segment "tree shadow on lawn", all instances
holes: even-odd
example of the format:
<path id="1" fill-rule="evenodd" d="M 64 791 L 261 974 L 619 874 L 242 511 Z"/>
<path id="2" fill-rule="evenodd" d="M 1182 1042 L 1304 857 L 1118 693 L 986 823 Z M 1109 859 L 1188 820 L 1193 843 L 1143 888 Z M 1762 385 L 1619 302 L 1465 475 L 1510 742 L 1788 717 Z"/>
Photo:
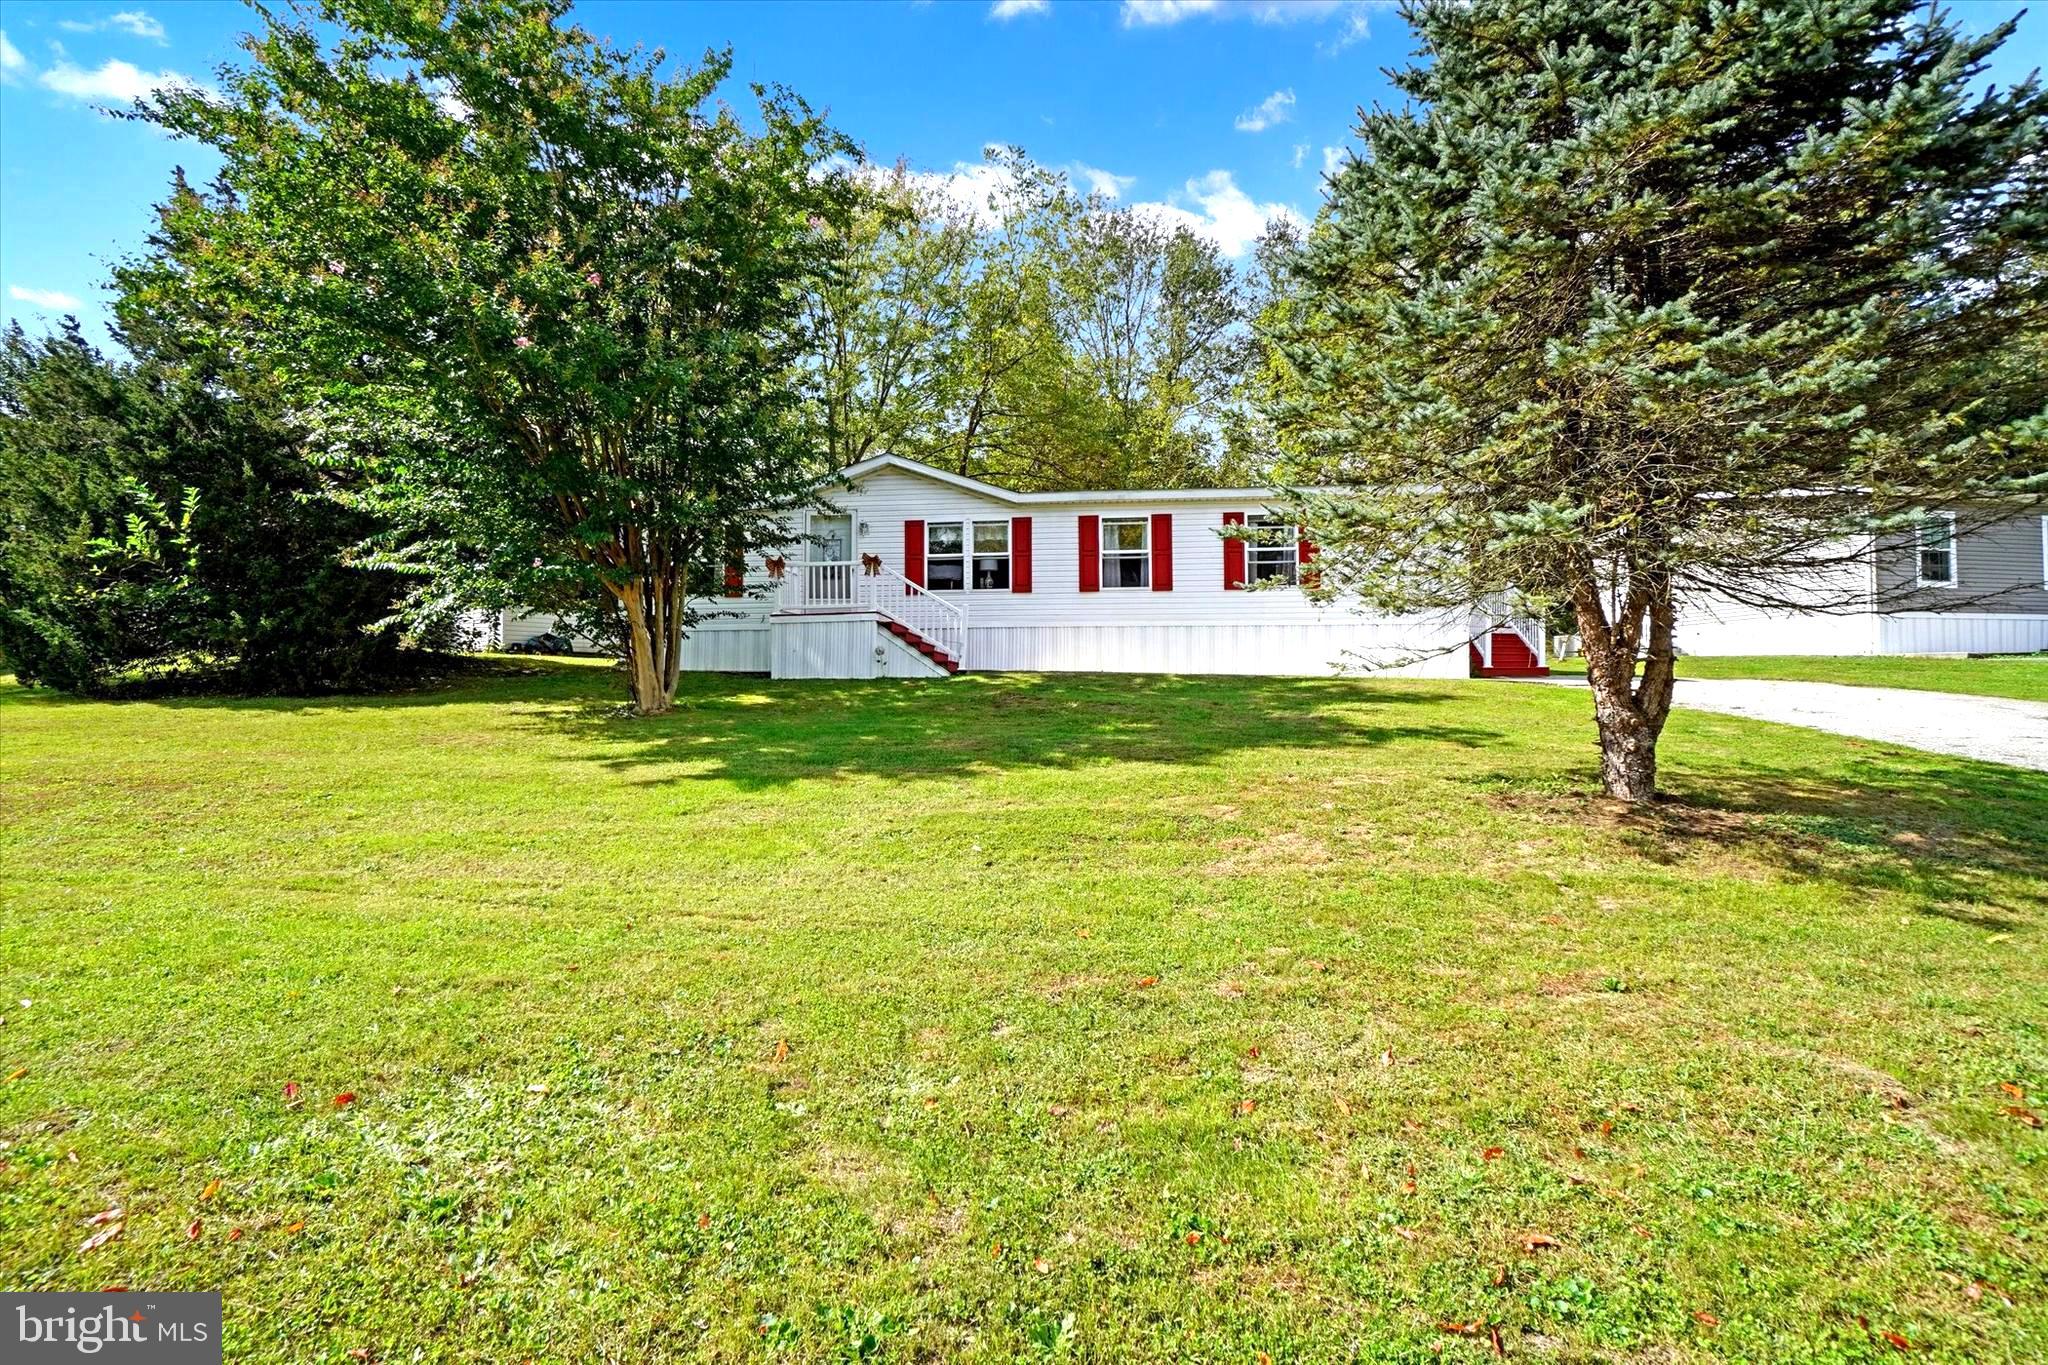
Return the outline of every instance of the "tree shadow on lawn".
<path id="1" fill-rule="evenodd" d="M 571 739 L 594 760 L 654 783 L 713 780 L 755 791 L 807 780 L 856 776 L 929 781 L 1028 768 L 1072 769 L 1107 763 L 1200 764 L 1254 748 L 1355 749 L 1412 741 L 1475 749 L 1502 739 L 1502 732 L 1461 722 L 1453 709 L 1469 697 L 1418 682 L 1379 687 L 1354 680 L 1162 675 L 1003 674 L 962 676 L 953 680 L 797 681 L 685 679 L 672 716 L 631 719 L 615 703 L 528 709 L 524 723 Z"/>
<path id="2" fill-rule="evenodd" d="M 2048 916 L 2048 773 L 1914 751 L 1901 750 L 1856 757 L 1833 772 L 1762 763 L 1742 752 L 1666 763 L 1660 802 L 1648 809 L 1601 801 L 1564 803 L 1541 792 L 1518 792 L 1518 775 L 1497 772 L 1474 780 L 1497 787 L 1511 806 L 1557 808 L 1558 815 L 1617 829 L 1627 847 L 1649 862 L 1673 867 L 1725 853 L 1746 854 L 1797 878 L 1831 881 L 1862 890 L 1900 892 L 1913 899 L 1916 911 L 1995 933 L 2037 928 Z M 2035 890 L 2014 890 L 2014 877 L 2034 882 Z"/>

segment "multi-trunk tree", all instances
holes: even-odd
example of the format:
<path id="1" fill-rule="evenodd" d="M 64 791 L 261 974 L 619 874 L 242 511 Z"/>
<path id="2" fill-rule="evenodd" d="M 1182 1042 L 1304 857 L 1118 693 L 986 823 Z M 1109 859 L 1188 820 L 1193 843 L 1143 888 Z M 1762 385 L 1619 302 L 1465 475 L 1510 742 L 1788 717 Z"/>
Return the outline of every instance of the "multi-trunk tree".
<path id="1" fill-rule="evenodd" d="M 1867 545 L 1942 507 L 1988 517 L 2032 505 L 2048 488 L 2044 474 L 2048 103 L 2035 81 L 1994 90 L 1983 72 L 2012 25 L 1974 36 L 1916 0 L 1427 0 L 1407 6 L 1425 60 L 1398 75 L 1409 105 L 1364 116 L 1361 151 L 1332 177 L 1327 204 L 1290 267 L 1296 290 L 1272 328 L 1284 365 L 1273 408 L 1302 480 L 1349 490 L 1305 497 L 1330 588 L 1352 587 L 1386 608 L 1448 608 L 1517 596 L 1533 612 L 1569 604 L 1587 655 L 1607 793 L 1637 803 L 1655 795 L 1656 747 L 1672 698 L 1675 630 L 1687 599 L 1715 593 L 1755 607 L 1847 607 L 1841 567 Z"/>
<path id="2" fill-rule="evenodd" d="M 788 541 L 792 514 L 812 500 L 824 468 L 797 371 L 810 343 L 804 303 L 835 269 L 858 184 L 839 164 L 853 149 L 792 94 L 757 87 L 750 117 L 711 102 L 731 63 L 715 52 L 694 69 L 673 71 L 661 52 L 620 51 L 568 22 L 566 0 L 325 0 L 315 11 L 265 12 L 245 69 L 225 73 L 219 95 L 187 89 L 159 94 L 145 116 L 217 149 L 224 162 L 216 192 L 187 203 L 170 226 L 194 287 L 221 301 L 221 325 L 293 390 L 326 457 L 346 469 L 358 503 L 389 527 L 373 560 L 415 574 L 414 610 L 518 603 L 559 610 L 622 644 L 635 710 L 650 715 L 670 708 L 686 632 L 746 551 Z"/>

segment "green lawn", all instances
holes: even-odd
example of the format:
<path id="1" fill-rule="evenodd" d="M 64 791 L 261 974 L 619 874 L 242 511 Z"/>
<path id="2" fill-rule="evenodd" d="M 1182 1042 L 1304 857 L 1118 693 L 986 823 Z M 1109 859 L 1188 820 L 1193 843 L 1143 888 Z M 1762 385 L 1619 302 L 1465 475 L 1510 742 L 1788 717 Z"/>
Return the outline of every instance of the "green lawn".
<path id="1" fill-rule="evenodd" d="M 2048 702 L 2048 654 L 1981 658 L 1781 656 L 1680 657 L 1677 673 L 1682 678 L 1780 679 L 1947 692 Z M 1583 659 L 1569 659 L 1552 665 L 1556 673 L 1584 673 Z"/>
<path id="2" fill-rule="evenodd" d="M 377 699 L 89 704 L 0 685 L 0 1076 L 0 1218 L 6 1288 L 223 1288 L 231 1361 L 834 1359 L 1493 1360 L 1616 1361 L 1897 1360 L 2014 1361 L 2048 1358 L 2048 1137 L 2007 1109 L 2048 1110 L 2048 776 L 1683 711 L 1669 725 L 1664 808 L 1634 816 L 1587 797 L 1593 754 L 1583 694 L 1494 683 L 964 676 L 944 683 L 793 683 L 691 676 L 672 719 L 621 720 L 607 670 L 554 662 L 445 689 Z M 123 1235 L 82 1252 L 94 1213 L 124 1209 Z"/>

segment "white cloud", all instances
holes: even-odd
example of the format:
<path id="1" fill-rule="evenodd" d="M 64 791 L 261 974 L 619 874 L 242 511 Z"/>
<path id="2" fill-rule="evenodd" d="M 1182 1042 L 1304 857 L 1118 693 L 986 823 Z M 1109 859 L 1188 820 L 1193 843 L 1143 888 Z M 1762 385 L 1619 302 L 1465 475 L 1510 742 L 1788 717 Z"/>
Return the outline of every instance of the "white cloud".
<path id="1" fill-rule="evenodd" d="M 1346 22 L 1342 31 L 1331 41 L 1318 45 L 1319 52 L 1326 56 L 1333 56 L 1370 36 L 1367 7 L 1361 4 L 1352 7 L 1347 11 Z"/>
<path id="2" fill-rule="evenodd" d="M 1200 16 L 1215 19 L 1247 18 L 1255 22 L 1270 24 L 1319 23 L 1339 14 L 1346 15 L 1346 29 L 1334 40 L 1318 47 L 1329 56 L 1370 35 L 1365 14 L 1373 3 L 1384 3 L 1388 0 L 1121 0 L 1121 20 L 1124 27 L 1166 27 Z"/>
<path id="3" fill-rule="evenodd" d="M 1048 12 L 1050 8 L 1050 0 L 995 0 L 989 11 L 989 17 L 999 21 L 1004 21 L 1028 14 L 1040 14 Z"/>
<path id="4" fill-rule="evenodd" d="M 1296 97 L 1290 88 L 1274 92 L 1256 106 L 1240 114 L 1233 125 L 1240 131 L 1256 133 L 1291 120 Z"/>
<path id="5" fill-rule="evenodd" d="M 1333 174 L 1341 167 L 1347 153 L 1347 148 L 1341 146 L 1326 146 L 1322 148 L 1322 161 L 1324 174 Z"/>
<path id="6" fill-rule="evenodd" d="M 1299 169 L 1303 166 L 1310 144 L 1294 144 L 1292 151 L 1290 166 L 1295 169 Z"/>
<path id="7" fill-rule="evenodd" d="M 61 20 L 57 26 L 69 32 L 86 33 L 107 30 L 116 30 L 164 44 L 167 40 L 166 30 L 160 22 L 145 12 L 138 10 L 116 12 L 104 19 L 91 21 Z"/>
<path id="8" fill-rule="evenodd" d="M 80 299 L 60 291 L 30 288 L 11 284 L 8 291 L 11 298 L 49 311 L 73 311 L 80 307 Z"/>
<path id="9" fill-rule="evenodd" d="M 0 30 L 0 81 L 11 80 L 17 75 L 26 71 L 28 67 L 27 59 L 7 38 L 4 30 Z"/>
<path id="10" fill-rule="evenodd" d="M 1276 202 L 1258 204 L 1237 185 L 1231 172 L 1219 169 L 1187 182 L 1183 192 L 1164 201 L 1135 204 L 1132 209 L 1168 229 L 1183 227 L 1215 243 L 1224 254 L 1233 258 L 1243 256 L 1263 233 L 1269 221 L 1278 218 L 1306 227 L 1306 219 L 1291 206 Z"/>
<path id="11" fill-rule="evenodd" d="M 42 85 L 61 94 L 84 100 L 130 104 L 161 89 L 178 88 L 203 91 L 206 87 L 175 71 L 147 72 L 125 61 L 110 60 L 90 72 L 64 58 L 42 73 L 39 79 Z"/>
<path id="12" fill-rule="evenodd" d="M 1110 200 L 1118 200 L 1126 190 L 1136 183 L 1136 177 L 1120 175 L 1077 162 L 1066 168 L 1072 176 L 1085 184 L 1090 191 Z"/>
<path id="13" fill-rule="evenodd" d="M 1219 0 L 1123 0 L 1121 11 L 1122 24 L 1126 27 L 1149 27 L 1171 25 L 1198 14 L 1213 13 L 1220 9 Z"/>

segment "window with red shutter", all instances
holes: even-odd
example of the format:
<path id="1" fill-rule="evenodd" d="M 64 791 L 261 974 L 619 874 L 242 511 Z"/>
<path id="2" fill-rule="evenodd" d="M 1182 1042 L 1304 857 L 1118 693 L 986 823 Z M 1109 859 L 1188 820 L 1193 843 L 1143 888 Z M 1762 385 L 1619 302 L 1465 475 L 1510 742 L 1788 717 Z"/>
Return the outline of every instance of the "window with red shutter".
<path id="1" fill-rule="evenodd" d="M 1243 539 L 1226 536 L 1223 540 L 1223 585 L 1226 590 L 1242 590 L 1246 582 L 1246 543 Z M 1241 512 L 1225 512 L 1222 517 L 1224 528 L 1241 527 L 1245 524 L 1245 514 Z"/>

